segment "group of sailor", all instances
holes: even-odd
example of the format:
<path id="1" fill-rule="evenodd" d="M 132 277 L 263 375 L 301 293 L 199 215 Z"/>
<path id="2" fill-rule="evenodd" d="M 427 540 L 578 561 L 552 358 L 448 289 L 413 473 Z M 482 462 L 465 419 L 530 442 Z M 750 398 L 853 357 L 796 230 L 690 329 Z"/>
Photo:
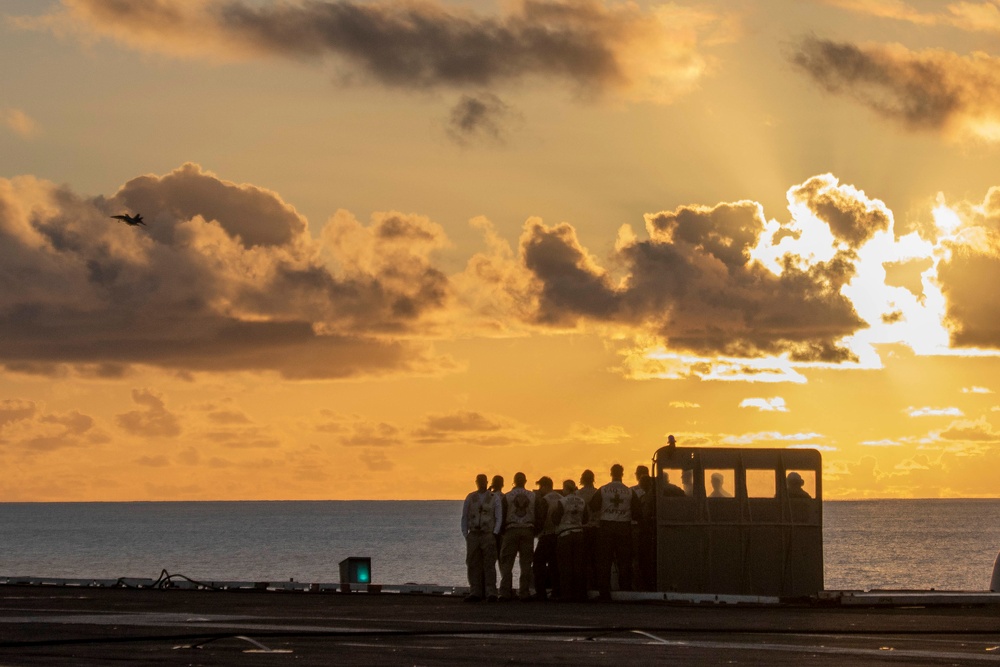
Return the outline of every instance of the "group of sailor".
<path id="1" fill-rule="evenodd" d="M 585 601 L 589 590 L 596 589 L 600 600 L 610 599 L 614 565 L 618 573 L 618 589 L 632 591 L 633 581 L 640 588 L 652 584 L 653 553 L 652 502 L 652 482 L 646 465 L 636 468 L 636 485 L 630 488 L 622 480 L 625 469 L 617 463 L 610 470 L 611 481 L 597 489 L 593 471 L 583 470 L 579 488 L 571 478 L 564 481 L 560 490 L 555 489 L 552 479 L 546 476 L 539 478 L 534 492 L 525 488 L 527 477 L 523 472 L 516 472 L 510 492 L 503 493 L 504 479 L 497 474 L 489 485 L 485 473 L 476 477 L 476 489 L 465 498 L 460 526 L 466 541 L 466 561 L 470 589 L 468 602 L 551 599 Z M 514 561 L 519 563 L 520 575 L 515 596 L 513 577 Z M 498 562 L 500 574 L 498 587 L 496 570 Z"/>

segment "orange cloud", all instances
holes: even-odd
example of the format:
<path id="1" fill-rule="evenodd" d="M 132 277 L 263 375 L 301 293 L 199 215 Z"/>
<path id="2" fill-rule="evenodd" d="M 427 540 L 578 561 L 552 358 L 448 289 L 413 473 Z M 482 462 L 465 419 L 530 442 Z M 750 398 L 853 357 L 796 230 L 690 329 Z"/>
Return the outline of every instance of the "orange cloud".
<path id="1" fill-rule="evenodd" d="M 41 134 L 41 128 L 37 121 L 22 110 L 14 108 L 7 108 L 0 110 L 0 123 L 16 134 L 26 139 L 30 139 L 36 137 Z"/>

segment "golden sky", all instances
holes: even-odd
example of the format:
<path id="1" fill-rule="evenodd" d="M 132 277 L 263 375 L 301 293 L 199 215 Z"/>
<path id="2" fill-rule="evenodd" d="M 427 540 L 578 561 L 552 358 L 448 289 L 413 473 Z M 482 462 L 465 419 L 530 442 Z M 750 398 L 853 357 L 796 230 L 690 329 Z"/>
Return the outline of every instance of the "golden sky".
<path id="1" fill-rule="evenodd" d="M 478 473 L 575 478 L 588 467 L 604 482 L 611 463 L 645 464 L 670 433 L 687 446 L 814 447 L 823 452 L 826 498 L 996 496 L 1000 436 L 1000 0 L 738 0 L 680 3 L 530 0 L 497 3 L 385 0 L 161 0 L 154 2 L 6 0 L 0 10 L 0 374 L 0 501 L 234 499 L 459 498 Z M 131 227 L 109 218 L 141 212 L 148 226 Z"/>

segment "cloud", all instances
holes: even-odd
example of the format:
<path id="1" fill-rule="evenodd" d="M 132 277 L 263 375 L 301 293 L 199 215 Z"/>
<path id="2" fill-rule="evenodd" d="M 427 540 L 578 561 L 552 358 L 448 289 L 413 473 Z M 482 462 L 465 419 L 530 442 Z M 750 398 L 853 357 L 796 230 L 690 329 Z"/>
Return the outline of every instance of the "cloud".
<path id="1" fill-rule="evenodd" d="M 911 406 L 903 411 L 910 417 L 941 416 L 948 416 L 959 417 L 963 416 L 962 411 L 956 407 L 937 408 L 929 407 L 915 407 Z"/>
<path id="2" fill-rule="evenodd" d="M 769 399 L 765 398 L 748 398 L 743 400 L 739 405 L 740 408 L 754 408 L 762 412 L 788 412 L 785 401 L 782 397 L 774 397 Z"/>
<path id="3" fill-rule="evenodd" d="M 413 430 L 412 436 L 416 442 L 426 444 L 444 444 L 448 443 L 487 446 L 498 446 L 522 443 L 526 440 L 519 425 L 503 417 L 481 413 L 476 411 L 462 410 L 450 413 L 429 415 L 424 418 L 422 425 Z"/>
<path id="4" fill-rule="evenodd" d="M 21 432 L 14 434 L 16 445 L 32 453 L 49 452 L 66 448 L 96 445 L 108 442 L 108 438 L 96 425 L 92 417 L 75 410 L 63 414 L 49 413 L 38 415 L 32 422 L 23 424 Z"/>
<path id="5" fill-rule="evenodd" d="M 749 445 L 764 442 L 793 443 L 804 444 L 805 442 L 825 438 L 822 434 L 811 432 L 805 432 L 789 434 L 775 431 L 759 432 L 725 436 L 719 441 L 723 444 L 729 446 Z"/>
<path id="6" fill-rule="evenodd" d="M 903 0 L 825 0 L 826 3 L 853 12 L 880 18 L 904 21 L 923 26 L 948 26 L 972 32 L 1000 32 L 1000 6 L 993 0 L 981 2 L 964 1 L 947 3 L 944 7 L 944 11 L 922 11 Z"/>
<path id="7" fill-rule="evenodd" d="M 111 0 L 64 0 L 62 9 L 41 17 L 21 17 L 17 25 L 76 33 L 86 38 L 107 37 L 131 48 L 180 56 L 230 60 L 254 57 L 280 57 L 298 62 L 333 61 L 343 79 L 360 78 L 396 88 L 487 87 L 535 78 L 561 81 L 586 94 L 611 94 L 666 102 L 692 89 L 712 66 L 712 60 L 701 52 L 703 46 L 733 39 L 735 18 L 671 4 L 645 10 L 634 4 L 606 3 L 596 0 L 523 0 L 500 16 L 481 16 L 453 5 L 391 1 L 375 3 L 313 0 L 264 4 L 235 0 L 165 0 L 137 5 Z"/>
<path id="8" fill-rule="evenodd" d="M 16 108 L 5 108 L 0 110 L 0 125 L 2 125 L 22 138 L 29 139 L 35 138 L 41 134 L 41 128 L 37 121 L 21 110 Z"/>
<path id="9" fill-rule="evenodd" d="M 420 338 L 430 332 L 434 318 L 447 310 L 451 293 L 447 277 L 431 263 L 431 254 L 448 244 L 441 227 L 423 217 L 380 212 L 365 226 L 342 210 L 323 228 L 320 240 L 311 238 L 304 219 L 274 192 L 225 181 L 189 162 L 166 176 L 141 176 L 126 183 L 113 197 L 87 198 L 33 177 L 0 179 L 0 321 L 0 362 L 12 369 L 55 374 L 66 364 L 82 368 L 124 368 L 139 363 L 179 371 L 275 371 L 288 378 L 336 378 L 397 373 L 435 373 L 454 366 L 450 360 L 438 358 Z M 129 228 L 108 218 L 125 210 L 145 213 L 147 228 Z"/>
<path id="10" fill-rule="evenodd" d="M 947 441 L 960 441 L 978 443 L 1000 443 L 1000 434 L 984 417 L 974 421 L 968 420 L 955 421 L 946 429 L 939 434 L 940 438 Z"/>
<path id="11" fill-rule="evenodd" d="M 990 389 L 985 387 L 977 386 L 973 386 L 969 387 L 963 387 L 961 390 L 962 393 L 971 394 L 993 394 L 994 392 Z"/>
<path id="12" fill-rule="evenodd" d="M 656 337 L 668 350 L 708 357 L 724 356 L 747 359 L 785 355 L 793 361 L 838 363 L 855 360 L 855 355 L 840 343 L 843 338 L 867 327 L 842 291 L 855 274 L 856 246 L 888 223 L 854 190 L 855 206 L 831 204 L 833 192 L 842 192 L 835 178 L 826 175 L 788 192 L 796 217 L 785 226 L 765 219 L 760 205 L 749 201 L 703 206 L 686 206 L 645 216 L 648 239 L 642 240 L 625 227 L 610 263 L 620 275 L 616 276 L 580 243 L 575 228 L 567 222 L 550 227 L 534 217 L 526 222 L 520 241 L 520 261 L 529 273 L 528 281 L 511 281 L 511 302 L 528 305 L 528 318 L 544 328 L 573 329 L 585 323 L 609 325 Z M 824 255 L 794 244 L 814 242 L 806 227 L 825 230 L 828 252 Z M 498 280 L 506 280 L 509 274 L 496 270 Z M 835 245 L 837 235 L 846 240 L 842 247 Z M 765 251 L 771 254 L 766 260 L 754 256 Z M 809 209 L 812 204 L 824 217 Z"/>
<path id="13" fill-rule="evenodd" d="M 0 401 L 0 429 L 8 424 L 14 422 L 30 419 L 35 416 L 37 408 L 33 401 L 17 399 L 4 399 Z"/>
<path id="14" fill-rule="evenodd" d="M 493 93 L 483 92 L 475 95 L 463 95 L 451 111 L 447 131 L 448 136 L 459 145 L 466 146 L 477 143 L 498 144 L 506 144 L 509 124 L 518 120 L 520 115 Z"/>
<path id="15" fill-rule="evenodd" d="M 958 219 L 959 226 L 941 242 L 943 252 L 937 267 L 936 279 L 946 303 L 945 319 L 950 332 L 951 344 L 958 348 L 1000 349 L 1000 297 L 993 289 L 983 289 L 983 285 L 990 285 L 1000 278 L 1000 188 L 990 188 L 982 204 L 955 206 L 963 213 Z"/>
<path id="16" fill-rule="evenodd" d="M 386 472 L 392 470 L 395 466 L 394 462 L 388 457 L 384 451 L 378 450 L 364 450 L 359 454 L 359 458 L 368 470 L 374 472 Z"/>
<path id="17" fill-rule="evenodd" d="M 164 402 L 161 396 L 148 390 L 132 389 L 132 398 L 135 403 L 142 406 L 142 410 L 136 410 L 116 415 L 115 420 L 119 427 L 133 435 L 145 437 L 177 437 L 181 432 L 180 422 L 177 416 L 167 410 Z"/>
<path id="18" fill-rule="evenodd" d="M 980 52 L 965 57 L 939 48 L 914 52 L 899 44 L 882 45 L 878 44 L 861 45 L 809 37 L 802 40 L 790 55 L 790 60 L 829 93 L 847 96 L 877 114 L 910 130 L 937 132 L 952 138 L 974 137 L 989 141 L 1000 141 L 1000 60 Z"/>
<path id="19" fill-rule="evenodd" d="M 696 409 L 701 407 L 700 404 L 690 402 L 680 401 L 671 401 L 668 406 L 675 409 Z"/>

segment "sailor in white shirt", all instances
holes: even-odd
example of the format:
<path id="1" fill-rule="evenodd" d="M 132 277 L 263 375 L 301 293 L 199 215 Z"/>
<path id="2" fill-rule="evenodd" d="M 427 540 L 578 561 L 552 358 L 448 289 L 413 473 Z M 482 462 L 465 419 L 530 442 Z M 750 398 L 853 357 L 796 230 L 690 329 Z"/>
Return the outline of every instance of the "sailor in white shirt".
<path id="1" fill-rule="evenodd" d="M 464 503 L 461 520 L 461 529 L 466 541 L 467 553 L 466 557 L 467 573 L 471 591 L 465 601 L 476 602 L 484 599 L 495 602 L 497 598 L 496 566 L 497 558 L 495 535 L 500 531 L 502 520 L 502 508 L 500 497 L 488 489 L 488 480 L 486 474 L 481 474 L 476 477 L 477 490 L 467 496 Z"/>

